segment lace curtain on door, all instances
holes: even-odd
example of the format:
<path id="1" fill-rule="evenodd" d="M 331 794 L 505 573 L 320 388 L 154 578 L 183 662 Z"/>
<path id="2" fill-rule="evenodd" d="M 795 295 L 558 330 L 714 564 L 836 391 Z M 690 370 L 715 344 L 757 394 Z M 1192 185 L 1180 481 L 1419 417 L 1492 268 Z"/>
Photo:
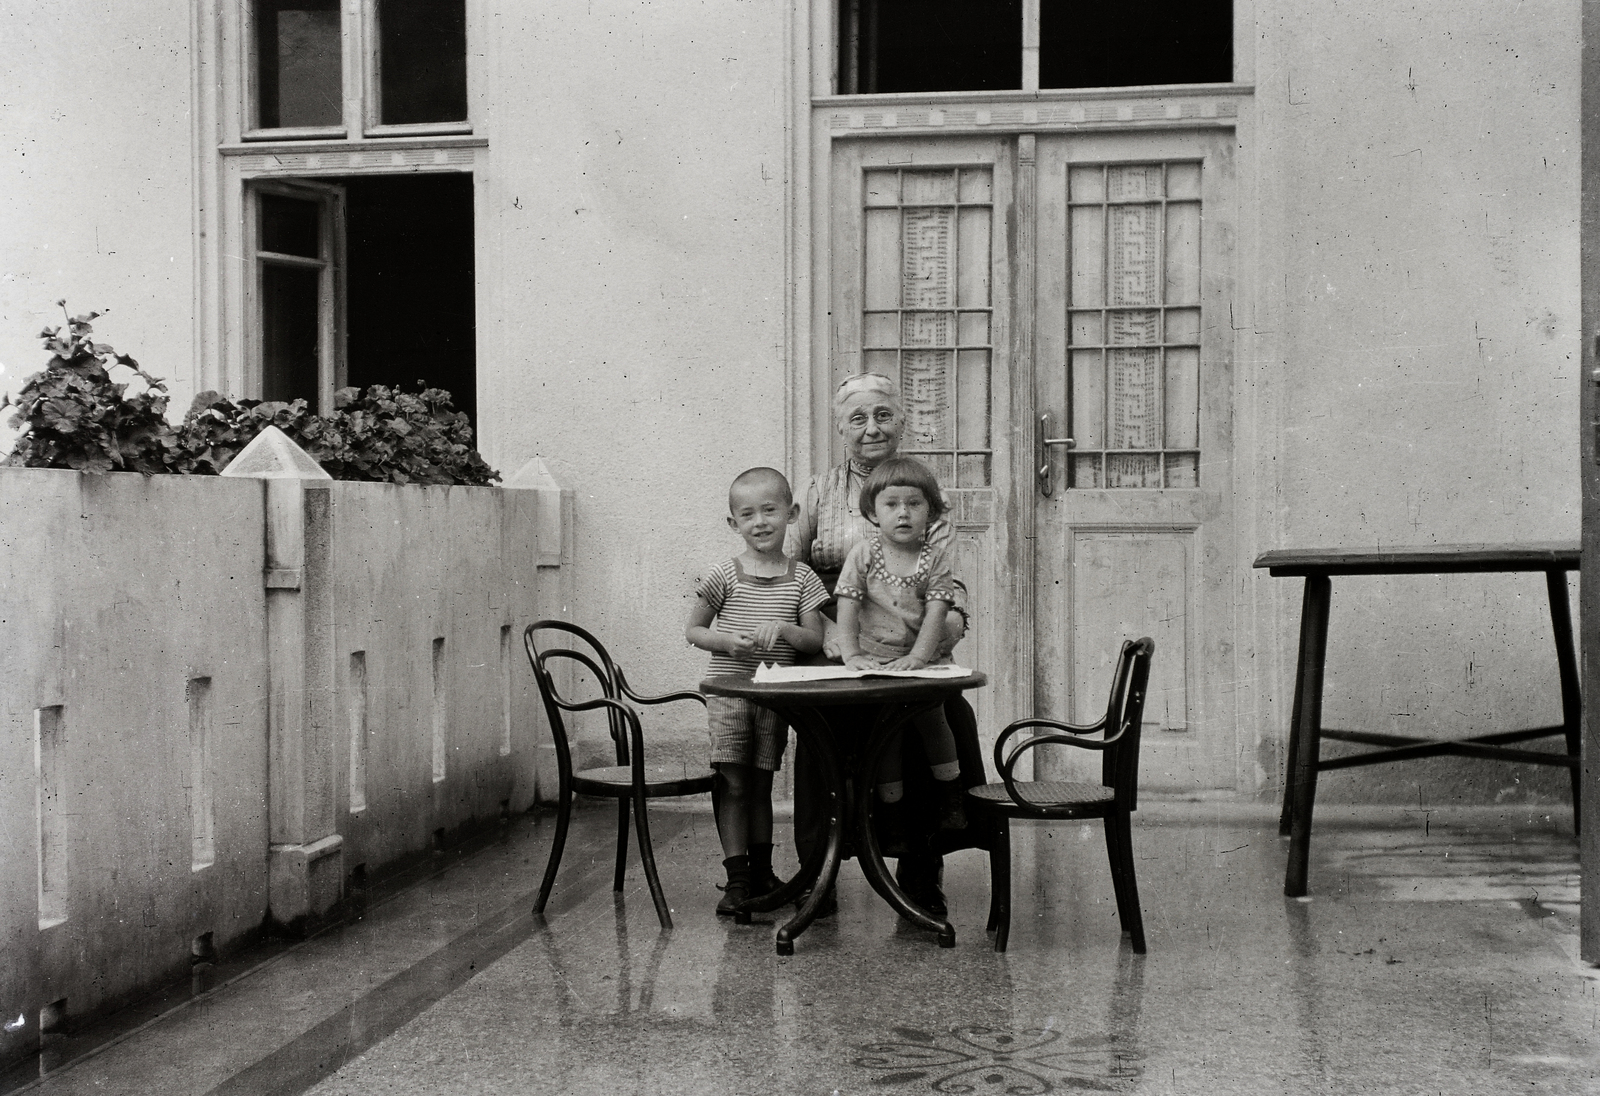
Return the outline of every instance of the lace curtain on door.
<path id="1" fill-rule="evenodd" d="M 1070 267 L 1068 311 L 1070 420 L 1077 445 L 1070 460 L 1070 488 L 1199 487 L 1200 237 L 1200 164 L 1178 161 L 1127 165 L 1074 165 L 1069 169 Z"/>
<path id="2" fill-rule="evenodd" d="M 991 483 L 989 405 L 992 340 L 991 274 L 992 172 L 988 167 L 930 170 L 869 170 L 864 178 L 865 266 L 862 323 L 863 368 L 899 379 L 909 418 L 900 451 L 925 461 L 946 487 L 982 487 Z"/>

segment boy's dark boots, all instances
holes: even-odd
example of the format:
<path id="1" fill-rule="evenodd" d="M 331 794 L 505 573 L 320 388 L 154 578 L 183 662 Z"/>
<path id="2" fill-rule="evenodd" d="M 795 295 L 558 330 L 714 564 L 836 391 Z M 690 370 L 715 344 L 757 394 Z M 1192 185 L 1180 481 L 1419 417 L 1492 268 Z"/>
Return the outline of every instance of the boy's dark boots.
<path id="1" fill-rule="evenodd" d="M 720 916 L 734 916 L 739 923 L 748 923 L 749 914 L 739 915 L 737 907 L 747 900 L 751 892 L 751 858 L 748 854 L 725 858 L 723 863 L 727 876 L 727 882 L 723 896 L 716 907 L 716 913 Z"/>
<path id="2" fill-rule="evenodd" d="M 777 877 L 772 868 L 773 844 L 769 842 L 749 845 L 750 891 L 753 896 L 765 895 L 774 891 L 783 885 L 784 881 Z"/>
<path id="3" fill-rule="evenodd" d="M 966 793 L 959 777 L 946 781 L 936 781 L 939 828 L 946 831 L 967 829 L 968 823 L 965 808 Z"/>

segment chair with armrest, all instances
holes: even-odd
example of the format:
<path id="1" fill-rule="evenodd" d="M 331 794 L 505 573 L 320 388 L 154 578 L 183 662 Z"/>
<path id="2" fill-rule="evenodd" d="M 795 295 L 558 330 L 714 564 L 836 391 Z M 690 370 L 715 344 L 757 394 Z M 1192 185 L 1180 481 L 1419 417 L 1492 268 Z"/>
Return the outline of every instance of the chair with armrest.
<path id="1" fill-rule="evenodd" d="M 1131 937 L 1132 951 L 1143 954 L 1146 948 L 1132 855 L 1130 816 L 1136 805 L 1141 724 L 1154 642 L 1148 637 L 1122 643 L 1105 716 L 1091 725 L 1076 725 L 1043 718 L 1021 719 L 1005 727 L 994 745 L 994 759 L 1001 781 L 968 790 L 970 804 L 994 819 L 993 846 L 990 851 L 992 893 L 988 928 L 995 932 L 995 951 L 1006 951 L 1010 919 L 1010 818 L 1064 820 L 1102 818 L 1121 929 Z M 1013 773 L 1021 757 L 1039 746 L 1054 744 L 1102 751 L 1102 782 L 1098 784 L 1016 779 Z M 1019 731 L 1040 728 L 1031 734 L 1013 741 Z"/>
<path id="2" fill-rule="evenodd" d="M 560 620 L 539 620 L 525 628 L 524 643 L 550 725 L 558 766 L 558 814 L 550 855 L 533 912 L 542 913 L 552 890 L 568 831 L 574 793 L 618 800 L 618 830 L 614 890 L 622 891 L 625 877 L 630 806 L 639 842 L 641 860 L 660 924 L 670 930 L 672 922 L 653 856 L 646 805 L 648 799 L 693 795 L 714 791 L 716 776 L 707 766 L 649 764 L 646 759 L 642 727 L 635 706 L 705 700 L 698 692 L 687 691 L 647 697 L 634 691 L 603 645 L 583 628 Z M 617 765 L 575 771 L 565 713 L 605 710 Z M 551 666 L 564 660 L 577 664 L 594 678 L 601 695 L 582 701 L 570 699 L 559 691 Z M 541 632 L 565 633 L 582 644 L 540 647 L 537 636 Z"/>

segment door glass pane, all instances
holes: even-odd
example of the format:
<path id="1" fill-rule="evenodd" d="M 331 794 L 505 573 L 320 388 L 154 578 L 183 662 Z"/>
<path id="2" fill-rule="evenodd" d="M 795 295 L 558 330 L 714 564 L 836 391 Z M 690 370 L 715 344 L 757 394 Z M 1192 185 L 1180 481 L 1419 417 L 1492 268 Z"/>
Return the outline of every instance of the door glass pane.
<path id="1" fill-rule="evenodd" d="M 990 403 L 993 329 L 990 313 L 992 278 L 992 168 L 984 166 L 953 169 L 873 169 L 867 172 L 863 192 L 865 262 L 862 324 L 864 368 L 897 377 L 906 403 L 907 421 L 901 452 L 925 461 L 947 487 L 987 487 L 990 474 Z"/>
<path id="2" fill-rule="evenodd" d="M 317 405 L 319 390 L 319 342 L 320 322 L 319 301 L 320 269 L 262 262 L 262 297 L 263 399 L 270 401 L 306 400 L 314 409 Z"/>
<path id="3" fill-rule="evenodd" d="M 1168 163 L 1073 165 L 1068 173 L 1069 225 L 1068 333 L 1072 349 L 1068 365 L 1069 416 L 1077 443 L 1069 485 L 1076 487 L 1198 487 L 1201 295 L 1199 164 L 1188 160 Z M 1183 200 L 1169 197 L 1176 186 Z"/>
<path id="4" fill-rule="evenodd" d="M 380 95 L 382 125 L 460 121 L 467 119 L 466 28 L 464 0 L 381 0 L 378 6 Z"/>
<path id="5" fill-rule="evenodd" d="M 270 128 L 338 125 L 342 120 L 342 58 L 340 15 L 336 0 L 256 0 L 254 24 L 259 128 Z"/>

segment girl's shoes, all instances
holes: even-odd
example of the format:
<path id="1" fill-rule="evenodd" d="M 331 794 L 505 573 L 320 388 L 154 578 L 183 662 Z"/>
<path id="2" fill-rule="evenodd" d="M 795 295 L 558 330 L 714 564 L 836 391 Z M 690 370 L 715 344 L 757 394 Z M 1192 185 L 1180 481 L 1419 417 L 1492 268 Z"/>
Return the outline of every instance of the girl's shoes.
<path id="1" fill-rule="evenodd" d="M 961 830 L 967 828 L 968 822 L 964 806 L 966 794 L 959 777 L 948 781 L 937 781 L 938 795 L 939 829 L 944 830 Z"/>

